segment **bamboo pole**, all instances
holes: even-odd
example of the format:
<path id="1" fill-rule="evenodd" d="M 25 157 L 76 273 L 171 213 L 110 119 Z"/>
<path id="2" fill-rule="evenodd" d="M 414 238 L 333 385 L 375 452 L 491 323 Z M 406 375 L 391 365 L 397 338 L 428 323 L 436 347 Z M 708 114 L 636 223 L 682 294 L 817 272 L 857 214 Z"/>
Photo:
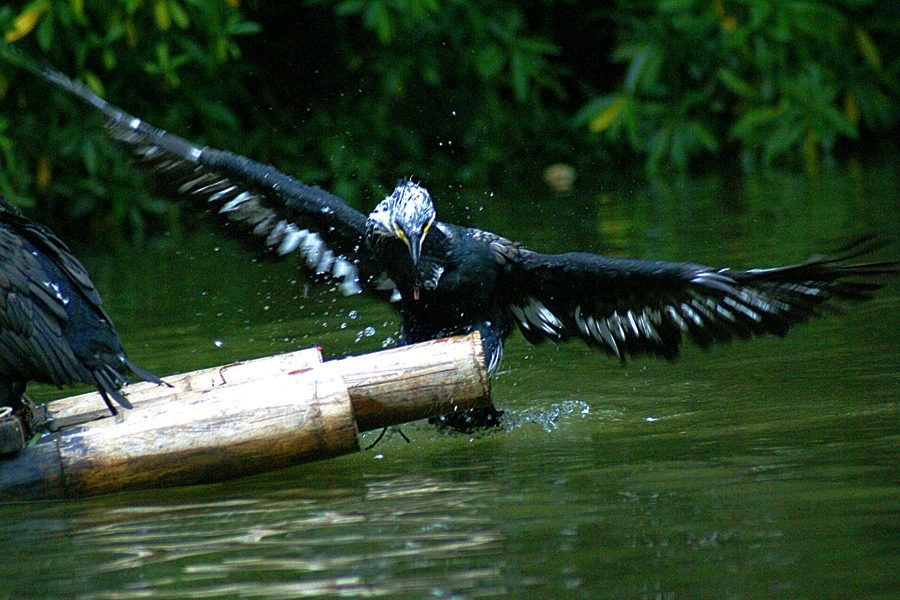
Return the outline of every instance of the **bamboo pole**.
<path id="1" fill-rule="evenodd" d="M 444 339 L 352 357 L 335 362 L 335 366 L 341 373 L 351 397 L 360 431 L 367 431 L 447 413 L 471 407 L 473 397 L 486 401 L 490 395 L 490 383 L 484 365 L 483 349 L 479 334 L 475 333 L 463 338 L 468 343 L 447 343 Z M 409 369 L 410 349 L 416 354 L 427 356 L 428 360 L 418 359 L 416 369 Z"/>
<path id="2" fill-rule="evenodd" d="M 91 393 L 51 403 L 47 411 L 55 431 L 10 460 L 0 461 L 0 500 L 83 496 L 133 489 L 213 482 L 359 451 L 357 431 L 378 428 L 479 405 L 489 399 L 489 381 L 485 371 L 480 337 L 476 334 L 430 342 L 324 363 L 317 349 L 222 366 L 166 378 L 172 388 L 143 384 L 127 387 L 128 396 L 134 407 L 113 417 L 96 407 L 104 405 L 98 394 Z"/>
<path id="3" fill-rule="evenodd" d="M 212 482 L 331 457 L 360 450 L 346 385 L 333 373 L 308 371 L 298 376 L 285 375 L 224 387 L 212 394 L 202 393 L 130 412 L 113 425 L 97 420 L 59 438 L 59 449 L 67 491 L 76 495 L 103 493 L 125 489 Z"/>
<path id="4" fill-rule="evenodd" d="M 309 348 L 288 353 L 228 364 L 165 377 L 168 388 L 145 382 L 126 386 L 125 391 L 133 405 L 146 407 L 153 403 L 172 401 L 175 397 L 188 393 L 209 391 L 225 386 L 260 380 L 284 374 L 296 374 L 310 369 L 322 363 L 321 349 Z M 47 405 L 50 428 L 56 430 L 70 424 L 109 417 L 109 412 L 98 392 L 90 392 L 53 401 Z"/>

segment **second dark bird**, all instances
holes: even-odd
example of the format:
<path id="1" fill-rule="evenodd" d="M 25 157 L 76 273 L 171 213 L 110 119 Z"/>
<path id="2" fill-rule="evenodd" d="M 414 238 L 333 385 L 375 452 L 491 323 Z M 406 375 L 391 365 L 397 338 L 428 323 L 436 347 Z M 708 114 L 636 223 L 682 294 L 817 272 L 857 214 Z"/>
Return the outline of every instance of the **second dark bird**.
<path id="1" fill-rule="evenodd" d="M 61 386 L 84 382 L 95 386 L 113 415 L 117 412 L 113 400 L 124 408 L 132 407 L 121 391 L 129 371 L 144 380 L 162 385 L 161 380 L 134 363 L 127 357 L 113 324 L 101 305 L 101 299 L 85 269 L 64 244 L 50 229 L 23 216 L 17 208 L 0 196 L 0 406 L 10 406 L 15 411 L 21 410 L 27 381 L 35 381 Z"/>

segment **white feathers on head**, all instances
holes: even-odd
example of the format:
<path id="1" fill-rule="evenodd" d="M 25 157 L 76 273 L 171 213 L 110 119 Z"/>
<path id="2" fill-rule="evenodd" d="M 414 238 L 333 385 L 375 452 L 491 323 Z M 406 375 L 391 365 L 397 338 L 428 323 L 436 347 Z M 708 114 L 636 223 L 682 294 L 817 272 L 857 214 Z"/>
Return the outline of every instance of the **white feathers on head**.
<path id="1" fill-rule="evenodd" d="M 428 190 L 422 186 L 410 180 L 402 180 L 395 188 L 393 192 L 376 205 L 367 220 L 366 229 L 369 236 L 374 234 L 402 239 L 414 232 L 424 232 L 435 217 L 435 210 Z"/>

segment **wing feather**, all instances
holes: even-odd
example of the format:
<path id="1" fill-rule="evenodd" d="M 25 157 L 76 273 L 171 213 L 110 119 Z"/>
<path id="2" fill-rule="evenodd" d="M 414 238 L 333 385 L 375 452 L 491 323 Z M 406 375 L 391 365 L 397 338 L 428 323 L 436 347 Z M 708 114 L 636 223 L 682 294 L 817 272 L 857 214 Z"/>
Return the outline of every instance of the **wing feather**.
<path id="1" fill-rule="evenodd" d="M 0 281 L 0 354 L 2 358 L 2 373 L 7 376 L 24 380 L 32 379 L 58 384 L 82 379 L 88 374 L 73 352 L 63 330 L 66 322 L 65 299 L 53 291 L 48 285 L 52 280 L 41 264 L 31 253 L 46 232 L 42 227 L 14 214 L 4 212 L 4 223 L 0 224 L 0 270 L 4 274 Z M 88 279 L 88 290 L 94 290 Z"/>
<path id="2" fill-rule="evenodd" d="M 153 126 L 105 101 L 84 85 L 47 66 L 26 63 L 26 67 L 102 112 L 106 117 L 111 137 L 128 148 L 138 163 L 153 175 L 155 184 L 180 200 L 190 201 L 194 206 L 216 214 L 232 234 L 266 253 L 279 257 L 294 252 L 301 253 L 311 273 L 334 279 L 345 294 L 359 293 L 363 288 L 375 290 L 373 283 L 380 270 L 365 253 L 365 215 L 346 204 L 342 199 L 314 186 L 306 185 L 272 167 L 234 153 L 197 145 Z"/>
<path id="3" fill-rule="evenodd" d="M 672 359 L 676 357 L 685 338 L 703 348 L 763 334 L 785 335 L 790 328 L 828 310 L 840 310 L 840 300 L 867 300 L 882 285 L 871 278 L 900 271 L 900 261 L 855 263 L 851 260 L 877 249 L 881 243 L 865 237 L 831 257 L 817 256 L 798 264 L 778 268 L 738 270 L 683 263 L 621 259 L 583 253 L 551 255 L 535 253 L 496 237 L 498 263 L 508 266 L 508 305 L 524 336 L 535 344 L 545 339 L 566 340 L 576 336 L 624 361 L 629 357 L 644 354 Z"/>

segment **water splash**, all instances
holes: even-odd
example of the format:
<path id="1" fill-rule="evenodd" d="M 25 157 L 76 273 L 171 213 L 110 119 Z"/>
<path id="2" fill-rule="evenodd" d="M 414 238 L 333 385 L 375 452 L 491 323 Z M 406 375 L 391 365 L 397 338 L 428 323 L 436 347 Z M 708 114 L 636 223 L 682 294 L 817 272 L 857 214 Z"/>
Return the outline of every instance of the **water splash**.
<path id="1" fill-rule="evenodd" d="M 374 336 L 376 332 L 376 328 L 372 326 L 368 326 L 359 332 L 358 332 L 354 341 L 355 343 L 359 343 L 361 341 L 365 338 Z"/>
<path id="2" fill-rule="evenodd" d="M 535 423 L 539 425 L 548 433 L 558 428 L 561 420 L 573 416 L 584 418 L 590 413 L 590 405 L 583 401 L 568 400 L 545 407 L 525 409 L 520 411 L 507 411 L 502 420 L 502 425 L 506 431 L 510 431 L 525 424 Z"/>

